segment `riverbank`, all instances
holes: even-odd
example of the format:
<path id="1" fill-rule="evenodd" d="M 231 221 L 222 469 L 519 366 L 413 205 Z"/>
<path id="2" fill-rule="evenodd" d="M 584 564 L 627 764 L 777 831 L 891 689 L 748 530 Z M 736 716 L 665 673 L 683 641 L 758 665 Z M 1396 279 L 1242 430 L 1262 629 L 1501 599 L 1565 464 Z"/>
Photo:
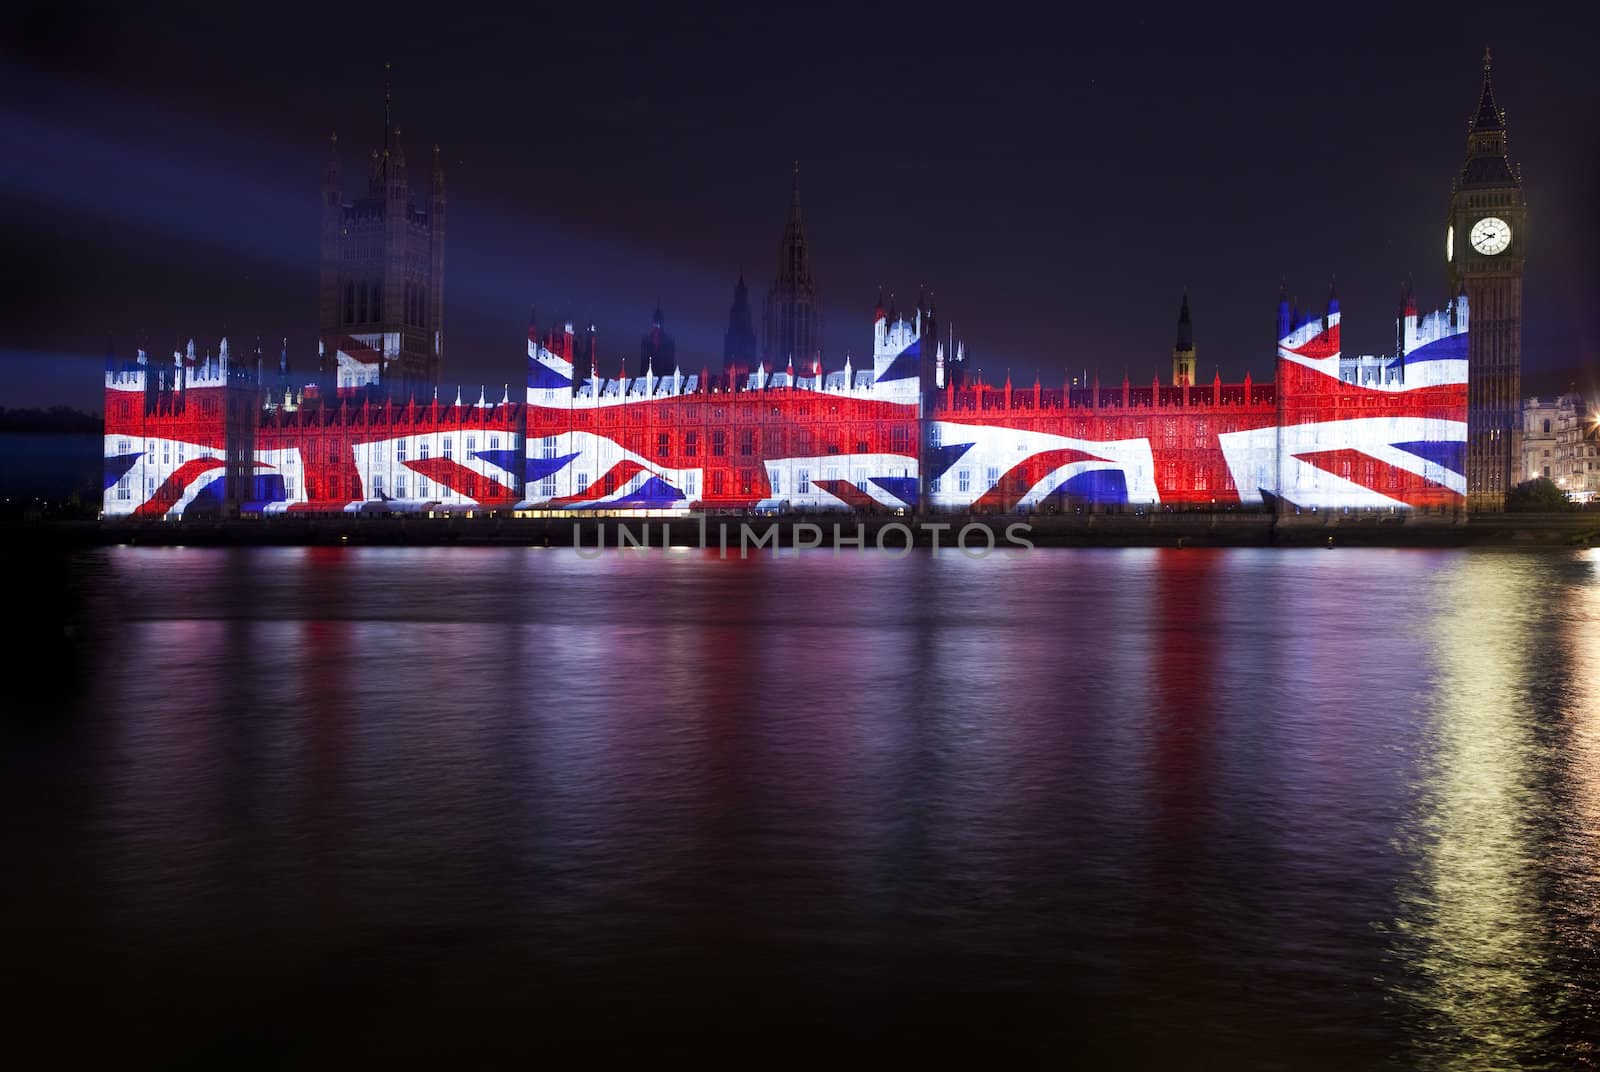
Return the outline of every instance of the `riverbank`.
<path id="1" fill-rule="evenodd" d="M 964 548 L 974 552 L 993 547 L 1127 547 L 1356 546 L 1385 547 L 1600 546 L 1600 511 L 1559 514 L 1520 514 L 1465 520 L 1403 515 L 1348 515 L 1332 512 L 1277 516 L 1265 513 L 1165 513 L 1008 516 L 850 517 L 839 515 L 768 517 L 701 515 L 673 518 L 443 518 L 293 517 L 221 521 L 32 521 L 7 526 L 11 539 L 36 545 L 79 546 L 122 544 L 161 546 L 427 545 L 494 546 L 669 546 L 755 552 L 779 547 Z"/>

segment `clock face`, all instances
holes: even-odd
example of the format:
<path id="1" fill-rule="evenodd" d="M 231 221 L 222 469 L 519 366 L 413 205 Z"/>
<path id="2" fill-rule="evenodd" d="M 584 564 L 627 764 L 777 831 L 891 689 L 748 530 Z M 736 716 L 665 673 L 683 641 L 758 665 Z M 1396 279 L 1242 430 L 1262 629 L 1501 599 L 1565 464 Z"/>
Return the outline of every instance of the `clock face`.
<path id="1" fill-rule="evenodd" d="M 1510 227 L 1502 220 L 1495 217 L 1487 217 L 1478 221 L 1473 225 L 1470 235 L 1472 249 L 1485 256 L 1493 256 L 1502 253 L 1508 246 L 1511 239 Z"/>
<path id="2" fill-rule="evenodd" d="M 1453 261 L 1453 225 L 1447 226 L 1446 247 L 1446 253 L 1447 261 Z"/>

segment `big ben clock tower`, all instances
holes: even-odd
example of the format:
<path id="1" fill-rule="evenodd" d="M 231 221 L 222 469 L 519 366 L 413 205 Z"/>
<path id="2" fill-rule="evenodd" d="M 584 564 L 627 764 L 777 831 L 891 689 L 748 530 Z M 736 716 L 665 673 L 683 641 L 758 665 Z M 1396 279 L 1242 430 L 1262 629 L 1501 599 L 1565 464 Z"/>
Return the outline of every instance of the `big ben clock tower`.
<path id="1" fill-rule="evenodd" d="M 1519 463 L 1521 443 L 1521 391 L 1522 279 L 1525 260 L 1527 211 L 1519 169 L 1513 167 L 1507 156 L 1505 112 L 1497 106 L 1492 89 L 1490 55 L 1486 48 L 1483 61 L 1483 84 L 1478 108 L 1469 130 L 1464 164 L 1453 189 L 1446 234 L 1446 250 L 1453 290 L 1465 290 L 1469 307 L 1468 380 L 1467 506 L 1470 512 L 1500 512 Z"/>

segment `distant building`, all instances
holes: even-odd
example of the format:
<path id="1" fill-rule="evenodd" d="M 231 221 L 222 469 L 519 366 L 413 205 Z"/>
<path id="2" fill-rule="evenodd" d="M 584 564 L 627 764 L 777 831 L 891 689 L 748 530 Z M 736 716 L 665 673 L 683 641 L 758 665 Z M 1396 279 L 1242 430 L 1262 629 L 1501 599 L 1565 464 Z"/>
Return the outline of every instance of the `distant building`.
<path id="1" fill-rule="evenodd" d="M 758 345 L 746 283 L 741 270 L 734 294 L 734 298 L 729 313 L 728 328 L 724 338 L 723 371 L 739 376 L 747 374 L 757 363 Z"/>
<path id="2" fill-rule="evenodd" d="M 439 147 L 433 147 L 431 183 L 426 199 L 418 200 L 411 190 L 400 129 L 392 125 L 386 88 L 383 147 L 372 151 L 365 194 L 354 201 L 345 201 L 337 136 L 331 138 L 322 196 L 319 358 L 322 391 L 345 391 L 381 385 L 396 396 L 438 383 L 443 355 L 443 288 L 446 197 Z"/>
<path id="3" fill-rule="evenodd" d="M 1519 480 L 1547 477 L 1578 501 L 1590 501 L 1600 494 L 1600 415 L 1581 394 L 1570 392 L 1551 398 L 1527 398 L 1523 404 L 1522 462 Z"/>
<path id="4" fill-rule="evenodd" d="M 783 368 L 791 360 L 799 367 L 810 366 L 822 358 L 822 323 L 819 303 L 809 261 L 808 248 L 803 225 L 798 187 L 798 168 L 796 164 L 789 218 L 781 241 L 779 266 L 768 294 L 764 311 L 761 357 L 772 368 Z"/>
<path id="5" fill-rule="evenodd" d="M 637 374 L 642 376 L 652 373 L 659 374 L 673 370 L 677 363 L 675 341 L 671 335 L 665 332 L 663 312 L 658 304 L 653 316 L 651 329 L 641 340 L 639 361 Z"/>

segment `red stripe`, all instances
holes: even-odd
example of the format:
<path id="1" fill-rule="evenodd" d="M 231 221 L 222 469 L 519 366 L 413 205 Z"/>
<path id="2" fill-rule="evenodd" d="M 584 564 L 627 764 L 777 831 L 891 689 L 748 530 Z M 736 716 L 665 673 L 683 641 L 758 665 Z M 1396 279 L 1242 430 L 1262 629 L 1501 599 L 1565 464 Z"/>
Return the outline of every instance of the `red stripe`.
<path id="1" fill-rule="evenodd" d="M 451 459 L 431 458 L 410 460 L 403 463 L 410 469 L 459 494 L 485 505 L 509 505 L 517 500 L 512 490 L 494 479 L 462 465 Z M 469 494 L 467 480 L 475 480 L 476 494 Z"/>
<path id="2" fill-rule="evenodd" d="M 1380 460 L 1353 448 L 1298 454 L 1294 456 L 1334 475 L 1415 507 L 1459 504 L 1463 497 L 1447 486 L 1430 480 L 1423 476 Z M 1369 464 L 1374 467 L 1374 483 L 1368 484 L 1362 477 L 1363 467 Z M 1350 476 L 1343 476 L 1341 468 L 1346 461 L 1350 464 Z"/>
<path id="3" fill-rule="evenodd" d="M 973 504 L 973 511 L 1010 512 L 1031 489 L 1052 472 L 1064 465 L 1080 461 L 1104 462 L 1108 460 L 1073 448 L 1063 448 L 1034 454 L 1005 473 L 998 482 Z"/>
<path id="4" fill-rule="evenodd" d="M 592 501 L 617 492 L 626 486 L 629 480 L 639 473 L 649 471 L 643 466 L 629 459 L 624 459 L 577 494 L 554 498 L 548 501 L 548 505 L 565 505 Z M 605 491 L 605 482 L 607 477 L 611 478 L 611 492 Z"/>
<path id="5" fill-rule="evenodd" d="M 226 460 L 218 458 L 204 458 L 187 461 L 165 481 L 150 499 L 141 504 L 134 512 L 133 516 L 144 518 L 163 518 L 183 496 L 186 490 L 198 477 L 212 469 L 224 467 Z"/>
<path id="6" fill-rule="evenodd" d="M 884 505 L 863 492 L 854 484 L 845 480 L 811 480 L 812 485 L 843 502 L 852 509 L 863 510 L 885 509 Z"/>

